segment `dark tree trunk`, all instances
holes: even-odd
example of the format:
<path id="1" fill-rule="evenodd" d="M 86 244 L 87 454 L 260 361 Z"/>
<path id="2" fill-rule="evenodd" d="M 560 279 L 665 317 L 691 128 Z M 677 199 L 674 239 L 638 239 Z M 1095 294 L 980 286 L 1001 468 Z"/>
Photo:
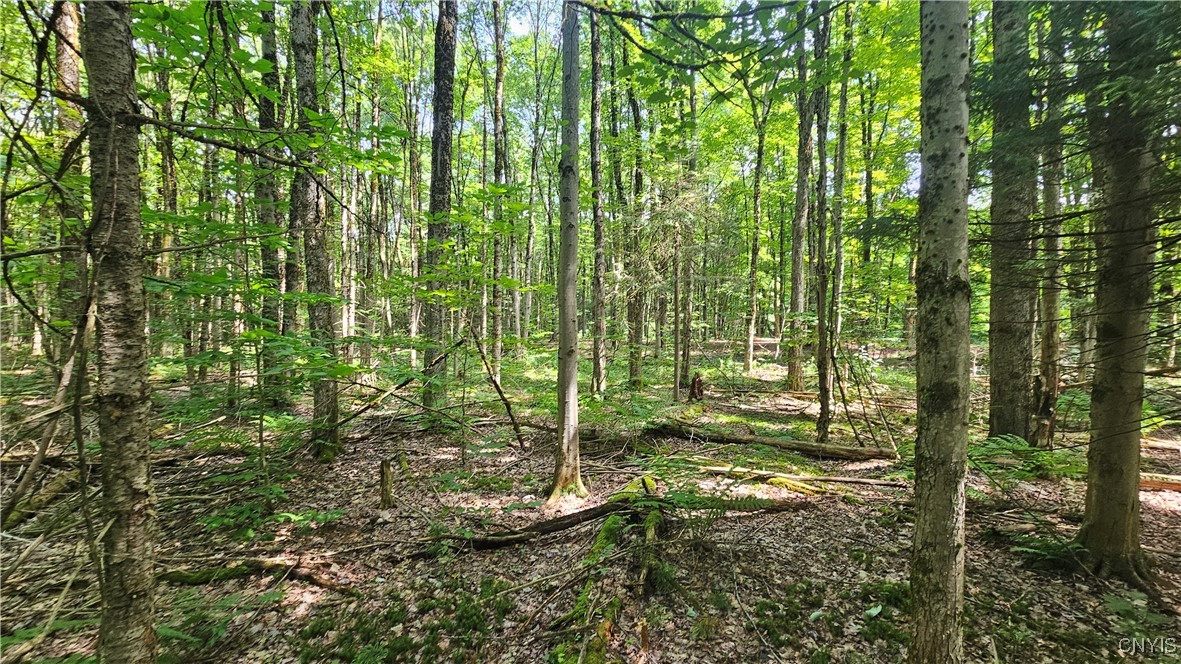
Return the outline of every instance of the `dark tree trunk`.
<path id="1" fill-rule="evenodd" d="M 450 238 L 450 201 L 454 82 L 457 34 L 457 2 L 453 0 L 440 0 L 435 42 L 432 154 L 428 218 L 428 237 L 424 258 L 424 269 L 429 277 L 428 292 L 435 293 L 444 288 L 437 275 L 441 266 L 442 249 Z M 446 397 L 445 388 L 441 381 L 445 375 L 446 361 L 437 361 L 445 347 L 444 302 L 432 295 L 425 300 L 426 335 L 430 343 L 424 354 L 424 370 L 427 376 L 423 394 L 423 404 L 429 408 L 438 408 Z"/>
<path id="2" fill-rule="evenodd" d="M 1091 434 L 1088 452 L 1088 479 L 1084 521 L 1078 537 L 1098 573 L 1116 575 L 1138 585 L 1146 585 L 1148 574 L 1140 544 L 1140 511 L 1139 486 L 1141 422 L 1149 331 L 1149 308 L 1155 235 L 1152 216 L 1151 175 L 1154 159 L 1149 149 L 1149 133 L 1143 111 L 1134 97 L 1136 91 L 1120 81 L 1148 79 L 1155 55 L 1144 35 L 1144 5 L 1137 3 L 1109 3 L 1104 27 L 1110 56 L 1107 116 L 1096 167 L 1104 169 L 1104 204 L 1096 226 L 1097 273 L 1095 307 L 1097 337 L 1091 404 Z"/>
<path id="3" fill-rule="evenodd" d="M 1030 268 L 1033 250 L 1030 218 L 1034 209 L 1037 165 L 1036 152 L 1029 148 L 1031 142 L 1029 112 L 1032 94 L 1029 76 L 1028 22 L 1029 2 L 993 2 L 994 53 L 993 100 L 994 122 L 992 158 L 993 183 L 991 211 L 992 248 L 989 337 L 990 436 L 1010 434 L 1029 440 L 1033 406 L 1032 374 L 1034 326 L 1037 280 Z"/>

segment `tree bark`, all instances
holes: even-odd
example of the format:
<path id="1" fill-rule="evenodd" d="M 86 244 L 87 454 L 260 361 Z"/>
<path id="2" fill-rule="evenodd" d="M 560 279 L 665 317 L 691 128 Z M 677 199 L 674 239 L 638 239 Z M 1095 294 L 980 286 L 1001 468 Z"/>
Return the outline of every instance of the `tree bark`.
<path id="1" fill-rule="evenodd" d="M 260 247 L 260 261 L 261 275 L 265 289 L 262 298 L 262 328 L 274 334 L 279 334 L 281 313 L 279 256 L 277 247 L 264 239 Z M 259 223 L 268 233 L 280 228 L 276 204 L 278 199 L 274 166 L 261 157 L 258 166 L 262 171 L 258 178 L 255 189 Z M 262 73 L 262 85 L 277 95 L 279 91 L 275 14 L 273 7 L 261 12 L 263 27 L 261 56 L 273 64 L 272 70 Z M 277 363 L 273 353 L 267 347 L 268 343 L 264 338 L 262 352 L 263 374 L 260 378 L 264 403 L 268 406 L 287 406 L 287 396 L 281 393 L 281 383 L 274 369 Z M 258 95 L 259 129 L 263 132 L 278 132 L 280 128 L 276 120 L 276 104 L 268 95 Z M 263 148 L 264 153 L 269 153 L 269 148 Z"/>
<path id="2" fill-rule="evenodd" d="M 992 155 L 991 243 L 992 247 L 989 338 L 990 436 L 1010 434 L 1029 440 L 1033 406 L 1032 380 L 1034 324 L 1037 280 L 1030 268 L 1033 252 L 1030 218 L 1034 209 L 1037 165 L 1036 152 L 1030 149 L 1031 141 L 1029 113 L 1032 91 L 1028 73 L 1030 65 L 1028 43 L 1029 2 L 993 2 L 994 70 L 992 85 L 994 121 Z"/>
<path id="3" fill-rule="evenodd" d="M 795 204 L 792 223 L 792 251 L 789 335 L 787 342 L 788 390 L 802 391 L 804 387 L 802 341 L 803 329 L 800 319 L 806 308 L 807 299 L 804 276 L 805 263 L 806 235 L 808 224 L 810 170 L 813 150 L 812 133 L 812 110 L 807 89 L 807 51 L 801 46 L 797 61 L 797 76 L 799 88 L 796 99 L 799 117 L 797 139 L 797 167 L 795 189 Z M 797 25 L 804 26 L 807 20 L 807 9 L 801 8 L 797 14 Z"/>
<path id="4" fill-rule="evenodd" d="M 500 0 L 492 0 L 492 17 L 493 23 L 495 67 L 493 110 L 493 182 L 499 189 L 496 194 L 494 209 L 495 226 L 493 230 L 492 284 L 492 296 L 491 309 L 492 319 L 491 360 L 496 381 L 500 381 L 503 350 L 504 287 L 502 283 L 504 276 L 504 232 L 500 227 L 504 222 L 503 203 L 505 194 L 503 190 L 507 185 L 506 133 L 504 111 L 505 60 L 504 51 L 504 21 Z"/>
<path id="5" fill-rule="evenodd" d="M 559 166 L 560 212 L 558 303 L 558 433 L 559 437 L 554 476 L 550 500 L 555 500 L 568 493 L 585 496 L 587 492 L 580 474 L 578 422 L 578 311 L 577 294 L 579 187 L 578 161 L 579 151 L 578 123 L 579 117 L 579 30 L 577 5 L 569 1 L 563 3 L 562 38 L 562 106 L 561 153 Z"/>
<path id="6" fill-rule="evenodd" d="M 1088 479 L 1084 521 L 1078 537 L 1098 573 L 1116 575 L 1142 587 L 1148 578 L 1140 543 L 1140 511 L 1139 490 L 1141 421 L 1149 330 L 1149 308 L 1155 235 L 1152 216 L 1151 171 L 1154 161 L 1149 148 L 1149 136 L 1144 115 L 1126 81 L 1147 79 L 1152 70 L 1153 52 L 1145 40 L 1140 4 L 1111 3 L 1107 6 L 1105 29 L 1109 55 L 1108 117 L 1103 124 L 1103 140 L 1095 167 L 1105 170 L 1105 205 L 1097 220 L 1095 237 L 1097 268 L 1095 307 L 1097 338 L 1091 405 L 1091 434 L 1088 452 Z"/>
<path id="7" fill-rule="evenodd" d="M 917 436 L 915 456 L 915 528 L 911 572 L 914 613 L 910 660 L 917 664 L 957 664 L 964 660 L 962 644 L 965 528 L 964 523 L 966 456 L 970 399 L 970 288 L 967 247 L 969 35 L 969 7 L 967 2 L 923 1 L 920 6 L 921 68 L 921 167 L 919 200 L 917 353 Z"/>
<path id="8" fill-rule="evenodd" d="M 817 161 L 816 186 L 816 214 L 812 222 L 816 230 L 815 284 L 817 320 L 816 335 L 816 361 L 818 380 L 818 397 L 820 409 L 817 421 L 817 439 L 821 444 L 827 443 L 832 415 L 832 364 L 829 343 L 829 270 L 827 177 L 828 179 L 827 146 L 830 106 L 828 83 L 822 79 L 813 96 L 816 111 Z M 826 61 L 831 27 L 831 16 L 827 13 L 822 20 L 820 29 L 815 41 L 815 59 L 822 64 Z"/>
<path id="9" fill-rule="evenodd" d="M 597 394 L 605 392 L 607 386 L 606 311 L 606 285 L 605 228 L 601 158 L 602 110 L 602 63 L 599 15 L 591 11 L 590 19 L 591 87 L 590 132 L 590 157 L 592 212 L 594 240 L 594 267 L 592 288 L 593 306 L 593 340 L 591 392 Z"/>
<path id="10" fill-rule="evenodd" d="M 330 300 L 334 293 L 328 248 L 326 220 L 321 208 L 319 187 L 311 170 L 318 160 L 314 149 L 307 145 L 296 153 L 300 162 L 309 165 L 296 170 L 291 189 L 291 226 L 303 229 L 308 293 L 323 296 L 308 304 L 309 329 L 319 346 L 324 362 L 335 364 L 336 308 Z M 305 140 L 310 141 L 316 132 L 308 112 L 317 113 L 319 108 L 316 68 L 318 39 L 314 16 L 318 0 L 310 2 L 299 0 L 292 3 L 290 16 L 292 56 L 295 63 L 299 130 Z M 318 376 L 313 383 L 313 421 L 311 429 L 312 452 L 320 460 L 329 461 L 340 452 L 338 425 L 339 409 L 335 381 Z"/>
<path id="11" fill-rule="evenodd" d="M 438 409 L 446 398 L 445 386 L 441 382 L 446 373 L 446 360 L 438 361 L 446 345 L 444 320 L 445 304 L 435 294 L 444 288 L 439 276 L 443 248 L 450 239 L 450 205 L 452 134 L 454 118 L 453 105 L 458 13 L 456 0 L 440 0 L 435 36 L 432 156 L 428 216 L 428 237 L 424 258 L 424 268 L 429 278 L 427 288 L 430 294 L 425 303 L 426 335 L 430 343 L 424 354 L 424 372 L 427 378 L 424 384 L 423 405 L 430 409 Z"/>
<path id="12" fill-rule="evenodd" d="M 1052 5 L 1050 12 L 1051 25 L 1048 40 L 1042 44 L 1043 61 L 1048 67 L 1048 82 L 1045 102 L 1044 131 L 1049 132 L 1049 139 L 1042 152 L 1043 168 L 1043 250 L 1045 263 L 1041 297 L 1040 364 L 1037 385 L 1035 421 L 1031 440 L 1037 447 L 1049 449 L 1053 447 L 1056 408 L 1059 395 L 1061 346 L 1062 231 L 1063 227 L 1061 198 L 1062 194 L 1063 163 L 1061 129 L 1065 94 L 1061 82 L 1063 75 L 1064 47 L 1062 33 L 1062 5 Z"/>
<path id="13" fill-rule="evenodd" d="M 101 449 L 103 506 L 109 525 L 103 540 L 103 599 L 98 648 L 99 659 L 109 662 L 155 663 L 157 640 L 154 627 L 156 507 L 150 471 L 150 388 L 147 381 L 148 344 L 145 332 L 146 314 L 144 286 L 138 127 L 120 119 L 138 113 L 136 87 L 136 57 L 133 44 L 130 2 L 87 2 L 83 49 L 89 83 L 92 222 L 89 249 L 98 270 L 97 300 L 98 406 Z"/>

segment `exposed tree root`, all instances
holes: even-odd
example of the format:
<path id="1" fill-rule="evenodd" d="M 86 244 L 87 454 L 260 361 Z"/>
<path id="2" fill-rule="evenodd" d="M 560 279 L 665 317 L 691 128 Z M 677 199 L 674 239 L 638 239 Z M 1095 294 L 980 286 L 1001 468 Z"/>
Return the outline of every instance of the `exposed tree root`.
<path id="1" fill-rule="evenodd" d="M 894 450 L 875 447 L 853 447 L 752 435 L 703 429 L 679 421 L 668 421 L 650 425 L 644 430 L 648 435 L 675 437 L 690 439 L 700 439 L 725 444 L 756 444 L 784 449 L 810 456 L 822 458 L 834 458 L 852 460 L 892 459 L 898 457 Z"/>

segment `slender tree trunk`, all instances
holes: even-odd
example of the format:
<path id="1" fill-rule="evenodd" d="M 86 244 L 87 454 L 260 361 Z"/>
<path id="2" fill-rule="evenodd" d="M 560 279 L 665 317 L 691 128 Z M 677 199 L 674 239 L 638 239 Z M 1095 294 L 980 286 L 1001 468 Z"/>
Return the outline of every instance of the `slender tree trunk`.
<path id="1" fill-rule="evenodd" d="M 1049 38 L 1042 45 L 1043 60 L 1048 69 L 1048 77 L 1043 131 L 1048 132 L 1049 138 L 1043 150 L 1043 248 L 1045 265 L 1042 288 L 1041 311 L 1040 365 L 1038 380 L 1036 420 L 1031 442 L 1039 447 L 1049 449 L 1053 447 L 1056 407 L 1059 395 L 1061 344 L 1062 229 L 1061 207 L 1063 167 L 1061 132 L 1064 96 L 1062 87 L 1063 69 L 1062 6 L 1052 4 L 1050 14 L 1051 23 Z"/>
<path id="2" fill-rule="evenodd" d="M 311 172 L 318 158 L 314 149 L 307 147 L 298 152 L 298 159 L 310 167 L 297 169 L 291 186 L 291 208 L 292 226 L 303 230 L 308 292 L 326 297 L 308 304 L 309 329 L 320 346 L 324 361 L 335 363 L 336 308 L 329 299 L 334 293 L 327 238 L 327 222 L 321 207 L 319 185 Z M 309 112 L 316 113 L 319 108 L 316 68 L 318 39 L 314 16 L 317 3 L 297 0 L 291 6 L 291 36 L 292 56 L 295 62 L 299 130 L 309 139 L 315 134 Z M 341 451 L 337 426 L 339 406 L 334 381 L 320 376 L 313 383 L 313 421 L 311 434 L 314 456 L 327 462 Z"/>
<path id="3" fill-rule="evenodd" d="M 140 189 L 138 125 L 119 118 L 137 113 L 136 66 L 130 2 L 87 2 L 82 46 L 89 84 L 92 223 L 89 248 L 97 268 L 97 362 L 99 375 L 97 399 L 102 460 L 102 488 L 104 520 L 108 522 L 103 539 L 103 599 L 97 652 L 102 661 L 138 664 L 155 663 L 157 641 L 154 622 L 155 582 L 156 507 L 150 470 L 150 388 L 147 381 L 148 342 L 145 332 L 146 315 Z"/>
<path id="4" fill-rule="evenodd" d="M 1155 236 L 1152 214 L 1151 172 L 1154 162 L 1144 115 L 1134 98 L 1135 91 L 1119 81 L 1147 79 L 1156 57 L 1144 32 L 1144 5 L 1137 3 L 1110 3 L 1104 25 L 1110 58 L 1107 116 L 1096 166 L 1105 170 L 1106 191 L 1096 230 L 1097 274 L 1095 300 L 1097 338 L 1091 405 L 1091 434 L 1088 452 L 1088 478 L 1084 522 L 1078 536 L 1098 574 L 1112 574 L 1144 587 L 1149 577 L 1140 544 L 1140 513 L 1139 484 L 1141 423 L 1149 331 L 1149 309 Z"/>
<path id="5" fill-rule="evenodd" d="M 957 664 L 964 660 L 962 642 L 965 536 L 964 523 L 966 456 L 970 400 L 970 289 L 967 252 L 968 168 L 969 7 L 967 2 L 924 1 L 920 4 L 921 68 L 921 145 L 917 342 L 917 436 L 915 456 L 915 528 L 911 572 L 913 634 L 908 658 L 915 664 Z"/>
<path id="6" fill-rule="evenodd" d="M 578 311 L 577 294 L 579 182 L 578 167 L 579 71 L 578 14 L 576 5 L 569 1 L 563 3 L 562 40 L 562 113 L 560 173 L 560 234 L 558 300 L 559 309 L 558 392 L 558 423 L 559 439 L 551 497 L 552 502 L 568 492 L 584 497 L 587 493 L 580 474 L 578 420 Z"/>
<path id="7" fill-rule="evenodd" d="M 1030 269 L 1033 252 L 1030 218 L 1034 209 L 1037 165 L 1036 153 L 1028 148 L 1031 143 L 1029 112 L 1032 91 L 1029 79 L 1028 20 L 1029 2 L 993 2 L 994 53 L 993 106 L 994 113 L 991 222 L 992 246 L 989 341 L 990 436 L 1013 434 L 1029 441 L 1033 407 L 1032 381 L 1034 320 L 1036 297 L 1036 279 Z"/>
<path id="8" fill-rule="evenodd" d="M 816 229 L 815 284 L 817 320 L 816 337 L 816 361 L 818 380 L 818 397 L 820 408 L 817 424 L 817 439 L 822 444 L 827 444 L 832 414 L 831 409 L 833 379 L 829 332 L 829 284 L 828 209 L 827 186 L 828 178 L 827 145 L 830 99 L 827 81 L 822 80 L 814 93 L 816 111 L 817 169 L 816 178 L 817 188 L 815 217 L 812 221 Z M 823 17 L 815 45 L 816 60 L 822 63 L 826 61 L 831 27 L 831 15 L 827 14 Z"/>
<path id="9" fill-rule="evenodd" d="M 807 89 L 807 68 L 808 62 L 806 50 L 801 46 L 797 61 L 797 78 L 799 85 L 796 101 L 799 117 L 797 149 L 797 166 L 794 213 L 792 223 L 792 252 L 789 336 L 787 344 L 788 386 L 790 390 L 802 391 L 804 387 L 802 343 L 803 327 L 800 319 L 806 308 L 807 297 L 804 278 L 806 239 L 809 205 L 809 181 L 813 150 L 812 133 L 812 110 Z M 807 18 L 806 9 L 801 8 L 797 15 L 797 25 L 805 25 Z"/>
<path id="10" fill-rule="evenodd" d="M 762 194 L 762 177 L 763 173 L 766 137 L 766 116 L 757 107 L 762 103 L 752 98 L 752 110 L 756 110 L 756 153 L 752 187 L 752 218 L 751 243 L 747 290 L 748 302 L 746 328 L 746 340 L 744 356 L 744 371 L 750 373 L 752 369 L 755 338 L 757 330 L 758 300 L 758 268 Z"/>
<path id="11" fill-rule="evenodd" d="M 680 373 L 677 379 L 682 388 L 686 388 L 690 385 L 691 363 L 691 345 L 692 337 L 691 330 L 693 294 L 692 277 L 693 262 L 690 258 L 690 247 L 694 232 L 690 229 L 687 238 L 682 240 L 681 280 L 682 286 L 682 309 L 681 322 L 682 339 L 680 344 L 681 360 L 679 367 Z M 692 131 L 688 163 L 689 185 L 695 185 L 697 177 L 697 152 L 698 148 L 696 73 L 689 73 L 689 108 Z"/>
<path id="12" fill-rule="evenodd" d="M 628 358 L 629 382 L 633 387 L 639 387 L 642 383 L 643 335 L 643 314 L 645 290 L 642 286 L 640 232 L 641 220 L 643 213 L 643 192 L 642 119 L 633 79 L 629 79 L 626 96 L 633 120 L 634 143 L 632 147 L 634 156 L 632 193 L 629 220 L 627 226 L 628 244 L 626 264 L 629 281 L 627 292 Z M 622 62 L 625 69 L 630 65 L 626 45 L 622 51 Z"/>
<path id="13" fill-rule="evenodd" d="M 57 91 L 71 95 L 81 95 L 80 81 L 79 32 L 79 6 L 75 3 L 62 1 L 56 23 L 55 44 L 55 69 Z M 86 252 L 70 248 L 60 253 L 60 274 L 57 293 L 57 309 L 53 318 L 77 324 L 84 319 L 85 286 L 88 264 Z M 60 221 L 60 246 L 79 247 L 83 245 L 83 219 L 85 212 L 81 193 L 65 189 L 57 202 Z M 63 147 L 82 131 L 82 110 L 76 103 L 64 102 L 58 107 L 56 115 L 57 127 L 63 138 Z M 68 171 L 71 176 L 80 176 L 82 172 L 81 154 L 66 155 L 63 151 L 62 158 L 74 160 Z M 175 174 L 169 184 L 173 186 L 173 211 L 175 211 Z M 61 352 L 56 354 L 59 359 L 64 359 L 67 350 L 63 347 Z M 161 171 L 162 182 L 168 182 L 168 173 Z"/>
<path id="14" fill-rule="evenodd" d="M 843 320 L 842 309 L 842 302 L 845 274 L 844 231 L 845 172 L 848 137 L 848 79 L 843 78 L 841 83 L 838 104 L 838 130 L 836 154 L 834 163 L 833 230 L 834 258 L 830 326 L 830 347 L 839 351 Z M 853 53 L 853 5 L 846 5 L 845 9 L 843 66 L 847 70 L 851 65 Z"/>
<path id="15" fill-rule="evenodd" d="M 605 228 L 601 158 L 602 108 L 602 66 L 599 15 L 590 11 L 591 93 L 590 144 L 591 193 L 594 242 L 594 268 L 592 289 L 593 305 L 593 316 L 592 393 L 603 393 L 607 388 L 606 309 L 605 303 L 606 287 Z"/>
<path id="16" fill-rule="evenodd" d="M 492 0 L 492 14 L 494 38 L 495 71 L 493 109 L 493 136 L 494 154 L 493 163 L 494 183 L 498 189 L 495 200 L 494 213 L 496 224 L 493 230 L 492 284 L 492 297 L 491 308 L 492 320 L 491 361 L 495 378 L 499 382 L 503 352 L 504 285 L 504 232 L 500 227 L 504 221 L 504 189 L 507 185 L 506 133 L 504 111 L 505 60 L 504 51 L 504 19 L 500 0 Z"/>
<path id="17" fill-rule="evenodd" d="M 274 334 L 280 333 L 281 301 L 279 296 L 280 278 L 278 247 L 264 239 L 260 248 L 260 267 L 264 289 L 261 309 L 263 329 Z M 260 158 L 257 165 L 262 171 L 256 182 L 255 191 L 259 223 L 267 232 L 278 231 L 280 227 L 277 208 L 276 178 L 273 165 L 264 158 Z M 262 353 L 262 374 L 259 378 L 264 402 L 268 406 L 281 407 L 287 405 L 286 395 L 281 393 L 280 382 L 275 369 L 277 362 L 273 352 L 268 348 L 269 342 L 264 339 Z M 263 27 L 261 56 L 267 61 L 277 63 L 276 25 L 274 8 L 261 11 Z M 263 132 L 277 132 L 279 128 L 276 119 L 276 104 L 268 95 L 258 95 L 259 117 L 259 129 Z M 277 66 L 262 74 L 262 85 L 277 95 L 279 91 L 279 76 Z M 269 149 L 264 148 L 264 154 L 269 154 Z"/>
<path id="18" fill-rule="evenodd" d="M 454 120 L 453 105 L 458 13 L 456 0 L 440 0 L 435 36 L 433 118 L 430 196 L 428 214 L 428 237 L 424 259 L 424 269 L 429 278 L 427 288 L 429 293 L 437 293 L 445 287 L 438 277 L 442 264 L 442 249 L 450 239 L 450 206 L 452 130 Z M 432 294 L 425 302 L 426 335 L 431 345 L 426 348 L 424 355 L 424 371 L 427 375 L 423 393 L 423 403 L 427 408 L 436 409 L 444 403 L 446 392 L 442 379 L 446 374 L 446 362 L 438 360 L 446 344 L 444 322 L 445 303 Z"/>
<path id="19" fill-rule="evenodd" d="M 872 258 L 872 245 L 871 234 L 875 224 L 874 172 L 875 156 L 873 133 L 873 115 L 876 110 L 876 98 L 878 79 L 872 72 L 863 77 L 859 93 L 862 119 L 862 156 L 864 168 L 864 185 L 865 217 L 862 224 L 861 259 L 863 265 L 868 265 Z"/>

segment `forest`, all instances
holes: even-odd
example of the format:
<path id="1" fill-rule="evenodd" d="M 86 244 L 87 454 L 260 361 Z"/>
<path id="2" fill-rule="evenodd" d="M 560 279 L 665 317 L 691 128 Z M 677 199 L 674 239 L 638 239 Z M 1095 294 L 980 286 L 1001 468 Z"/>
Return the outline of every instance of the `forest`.
<path id="1" fill-rule="evenodd" d="M 930 0 L 8 0 L 0 3 L 0 655 L 4 662 L 545 662 L 556 664 L 712 662 L 894 663 L 1181 662 L 1181 5 L 1164 1 Z"/>

